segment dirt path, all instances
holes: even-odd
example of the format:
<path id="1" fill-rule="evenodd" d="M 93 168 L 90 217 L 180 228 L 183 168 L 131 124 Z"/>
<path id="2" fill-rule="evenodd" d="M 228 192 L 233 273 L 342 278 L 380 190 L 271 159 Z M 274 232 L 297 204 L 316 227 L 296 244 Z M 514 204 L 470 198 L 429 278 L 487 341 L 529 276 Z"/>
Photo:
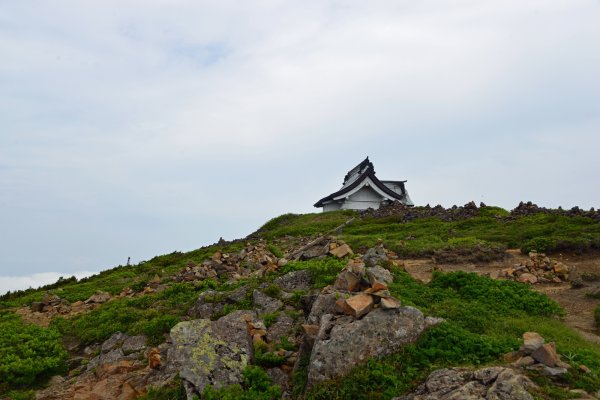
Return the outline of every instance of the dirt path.
<path id="1" fill-rule="evenodd" d="M 596 281 L 587 279 L 583 288 L 573 289 L 570 283 L 550 284 L 539 284 L 533 285 L 533 289 L 547 295 L 563 307 L 567 313 L 563 321 L 569 326 L 577 330 L 589 341 L 600 344 L 600 331 L 595 327 L 593 312 L 596 305 L 600 304 L 600 300 L 589 298 L 585 295 L 600 286 L 600 280 Z M 437 264 L 430 258 L 402 260 L 405 269 L 414 278 L 425 283 L 431 280 L 433 270 L 437 269 L 445 272 L 458 271 L 474 272 L 497 279 L 499 271 L 519 263 L 523 263 L 528 260 L 527 256 L 523 255 L 517 250 L 508 250 L 506 260 L 499 262 L 494 262 L 482 264 Z M 577 273 L 587 277 L 600 276 L 600 255 L 575 256 L 571 255 L 556 255 L 551 258 L 577 268 Z"/>

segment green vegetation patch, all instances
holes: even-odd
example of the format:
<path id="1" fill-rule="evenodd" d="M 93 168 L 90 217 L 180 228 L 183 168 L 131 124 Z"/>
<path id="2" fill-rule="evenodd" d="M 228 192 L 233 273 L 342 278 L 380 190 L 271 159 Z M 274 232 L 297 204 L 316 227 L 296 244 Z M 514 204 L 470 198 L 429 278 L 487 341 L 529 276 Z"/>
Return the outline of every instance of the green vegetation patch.
<path id="1" fill-rule="evenodd" d="M 247 366 L 243 373 L 243 381 L 242 385 L 232 385 L 224 388 L 216 389 L 209 385 L 203 392 L 201 398 L 204 400 L 276 400 L 281 398 L 281 388 L 277 385 L 273 385 L 271 379 L 267 373 L 259 367 L 253 366 Z"/>
<path id="2" fill-rule="evenodd" d="M 195 286 L 189 283 L 179 283 L 173 284 L 163 291 L 156 294 L 148 295 L 135 298 L 124 298 L 111 301 L 88 313 L 68 319 L 59 317 L 52 321 L 52 326 L 56 327 L 63 334 L 77 337 L 84 345 L 104 341 L 114 333 L 118 331 L 134 335 L 141 334 L 147 336 L 150 344 L 155 345 L 164 341 L 163 335 L 176 325 L 198 297 L 199 292 L 211 286 L 208 280 L 205 286 Z"/>
<path id="3" fill-rule="evenodd" d="M 322 259 L 316 259 L 304 261 L 296 261 L 290 262 L 280 269 L 280 273 L 283 274 L 293 271 L 300 270 L 308 270 L 314 287 L 320 288 L 334 283 L 338 273 L 346 266 L 348 260 L 339 259 L 332 257 L 326 257 Z"/>
<path id="4" fill-rule="evenodd" d="M 519 248 L 525 253 L 534 250 L 541 252 L 552 252 L 565 251 L 582 252 L 593 249 L 600 249 L 600 223 L 588 217 L 563 215 L 551 213 L 541 213 L 519 217 L 509 217 L 507 211 L 497 207 L 485 207 L 479 209 L 477 216 L 453 221 L 443 221 L 436 217 L 419 218 L 409 221 L 404 221 L 402 216 L 392 216 L 383 218 L 361 217 L 356 212 L 340 211 L 317 214 L 294 215 L 286 214 L 271 220 L 260 229 L 257 234 L 270 240 L 288 235 L 296 237 L 303 236 L 313 236 L 333 229 L 351 218 L 356 217 L 351 223 L 345 226 L 339 237 L 344 240 L 355 250 L 361 251 L 374 246 L 378 239 L 382 239 L 387 247 L 402 256 L 430 256 L 438 252 L 451 249 L 464 249 L 466 253 L 475 251 L 476 256 L 472 261 L 488 261 L 500 253 L 496 249 Z"/>
<path id="5" fill-rule="evenodd" d="M 23 388 L 29 388 L 42 383 L 54 374 L 64 372 L 67 353 L 62 344 L 59 332 L 53 329 L 44 328 L 34 325 L 25 325 L 17 315 L 3 311 L 0 315 L 0 395 L 10 389 Z"/>
<path id="6" fill-rule="evenodd" d="M 400 269 L 394 269 L 395 280 L 389 290 L 406 305 L 416 306 L 427 314 L 443 317 L 446 321 L 426 331 L 417 343 L 408 346 L 398 353 L 382 358 L 369 360 L 366 364 L 354 368 L 349 375 L 337 381 L 325 382 L 314 387 L 305 396 L 309 399 L 389 399 L 412 390 L 435 369 L 458 365 L 477 366 L 493 363 L 503 363 L 501 356 L 520 347 L 524 331 L 538 331 L 548 342 L 555 341 L 559 353 L 574 366 L 564 381 L 572 388 L 579 388 L 594 392 L 600 389 L 600 350 L 558 320 L 564 311 L 545 295 L 532 291 L 528 286 L 508 281 L 497 281 L 471 273 L 458 272 L 448 273 L 435 273 L 431 283 L 425 285 L 417 282 Z M 540 380 L 541 387 L 538 398 L 551 399 L 559 392 L 548 381 Z M 300 371 L 294 375 L 294 393 L 301 393 L 306 380 Z M 591 374 L 582 373 L 576 367 L 582 363 L 592 370 Z"/>

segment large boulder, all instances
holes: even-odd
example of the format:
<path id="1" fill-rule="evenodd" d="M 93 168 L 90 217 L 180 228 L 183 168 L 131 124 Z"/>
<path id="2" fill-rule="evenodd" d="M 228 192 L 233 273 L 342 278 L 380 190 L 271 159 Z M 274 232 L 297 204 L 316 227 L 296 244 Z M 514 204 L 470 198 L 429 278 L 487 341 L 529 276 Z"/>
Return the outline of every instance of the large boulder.
<path id="1" fill-rule="evenodd" d="M 287 291 L 302 290 L 309 290 L 311 286 L 311 278 L 310 271 L 306 270 L 301 270 L 297 271 L 292 271 L 282 276 L 275 279 L 274 282 L 277 285 L 282 289 Z"/>
<path id="2" fill-rule="evenodd" d="M 284 305 L 282 301 L 271 297 L 262 292 L 258 290 L 253 290 L 253 303 L 262 315 L 263 314 L 268 313 L 272 313 L 281 309 Z"/>
<path id="3" fill-rule="evenodd" d="M 421 311 L 411 307 L 403 307 L 398 309 L 390 310 L 375 309 L 359 320 L 349 316 L 335 316 L 331 314 L 326 314 L 321 317 L 319 331 L 314 344 L 310 359 L 308 379 L 309 386 L 322 381 L 336 378 L 345 375 L 356 365 L 366 362 L 369 358 L 386 355 L 396 352 L 406 345 L 415 341 L 429 325 Z"/>
<path id="4" fill-rule="evenodd" d="M 437 370 L 431 373 L 425 382 L 412 393 L 404 396 L 394 398 L 393 400 L 487 400 L 534 400 L 530 393 L 529 395 L 528 389 L 535 387 L 534 383 L 525 376 L 511 369 L 502 367 L 488 367 L 474 371 L 464 368 L 448 368 Z"/>
<path id="5" fill-rule="evenodd" d="M 251 360 L 253 356 L 253 349 L 252 340 L 247 327 L 247 321 L 255 318 L 255 313 L 251 311 L 236 311 L 215 321 L 203 319 L 181 322 L 171 329 L 171 336 L 173 344 L 168 354 L 169 363 L 173 364 L 178 371 L 180 376 L 195 393 L 201 393 L 208 384 L 217 388 L 242 382 L 242 372 Z M 188 393 L 190 399 L 194 393 Z"/>

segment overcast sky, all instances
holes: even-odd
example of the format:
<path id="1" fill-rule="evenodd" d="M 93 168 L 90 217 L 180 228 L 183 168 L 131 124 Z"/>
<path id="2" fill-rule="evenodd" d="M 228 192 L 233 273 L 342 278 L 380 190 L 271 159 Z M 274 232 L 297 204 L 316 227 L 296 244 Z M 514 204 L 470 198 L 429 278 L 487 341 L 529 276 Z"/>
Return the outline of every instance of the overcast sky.
<path id="1" fill-rule="evenodd" d="M 408 179 L 407 188 L 415 204 L 463 204 L 471 200 L 512 209 L 523 199 L 554 207 L 599 207 L 600 131 L 600 4 L 599 0 L 409 1 L 225 1 L 145 0 L 59 1 L 0 0 L 0 292 L 56 280 L 57 276 L 96 271 L 178 250 L 187 251 L 219 240 L 244 237 L 278 214 L 313 212 L 312 203 L 339 188 L 346 171 L 369 155 L 379 179 Z"/>

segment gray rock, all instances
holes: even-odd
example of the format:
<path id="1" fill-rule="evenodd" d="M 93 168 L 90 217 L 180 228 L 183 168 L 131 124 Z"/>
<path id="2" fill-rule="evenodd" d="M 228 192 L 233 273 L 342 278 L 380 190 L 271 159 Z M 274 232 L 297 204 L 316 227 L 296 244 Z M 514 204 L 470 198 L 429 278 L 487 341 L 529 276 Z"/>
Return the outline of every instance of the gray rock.
<path id="1" fill-rule="evenodd" d="M 246 299 L 246 298 L 248 291 L 247 287 L 243 286 L 242 286 L 230 292 L 229 292 L 225 295 L 225 299 L 228 303 L 232 303 L 231 304 L 240 302 Z"/>
<path id="2" fill-rule="evenodd" d="M 268 296 L 262 292 L 258 290 L 254 290 L 253 295 L 253 304 L 258 308 L 260 313 L 271 313 L 277 311 L 283 307 L 283 302 L 277 299 Z"/>
<path id="3" fill-rule="evenodd" d="M 320 244 L 316 244 L 313 246 L 303 251 L 298 257 L 301 260 L 307 260 L 315 258 L 319 259 L 323 258 L 328 254 L 329 250 L 329 243 L 324 245 Z"/>
<path id="4" fill-rule="evenodd" d="M 147 340 L 145 336 L 141 335 L 132 336 L 125 339 L 122 346 L 122 349 L 125 354 L 128 354 L 142 351 L 146 349 L 146 344 Z"/>
<path id="5" fill-rule="evenodd" d="M 274 342 L 280 340 L 281 337 L 288 337 L 293 333 L 295 326 L 294 321 L 291 317 L 284 313 L 280 313 L 277 318 L 276 322 L 268 328 L 266 337 L 268 342 Z"/>
<path id="6" fill-rule="evenodd" d="M 275 279 L 273 282 L 284 290 L 288 291 L 299 290 L 309 290 L 311 286 L 311 278 L 309 270 L 301 270 L 297 271 L 292 271 L 282 276 Z"/>
<path id="7" fill-rule="evenodd" d="M 356 365 L 366 362 L 369 358 L 387 355 L 397 351 L 407 344 L 414 342 L 426 328 L 425 319 L 421 311 L 411 307 L 403 307 L 398 309 L 384 311 L 377 308 L 359 320 L 349 317 L 335 317 L 331 314 L 327 314 L 322 317 L 318 334 L 310 358 L 308 381 L 309 386 L 322 381 L 336 378 L 345 375 Z"/>
<path id="8" fill-rule="evenodd" d="M 123 343 L 129 336 L 120 332 L 117 332 L 112 335 L 104 342 L 103 343 L 101 347 L 101 351 L 102 353 L 106 353 L 118 347 L 121 347 Z"/>
<path id="9" fill-rule="evenodd" d="M 96 293 L 86 300 L 85 301 L 84 303 L 88 304 L 93 303 L 104 303 L 110 300 L 111 296 L 109 293 L 101 291 L 97 291 Z"/>
<path id="10" fill-rule="evenodd" d="M 202 318 L 204 319 L 211 318 L 212 315 L 219 314 L 224 309 L 224 304 L 218 301 L 215 302 L 214 300 L 223 297 L 222 293 L 214 290 L 207 290 L 199 295 L 196 303 L 192 306 L 188 312 L 188 316 L 195 318 Z"/>
<path id="11" fill-rule="evenodd" d="M 247 328 L 246 319 L 253 319 L 257 316 L 251 311 L 236 311 L 215 321 L 203 319 L 181 322 L 171 329 L 172 345 L 168 352 L 169 363 L 174 365 L 182 379 L 194 388 L 187 393 L 190 400 L 190 393 L 201 393 L 208 384 L 217 388 L 242 382 L 242 372 L 253 356 L 253 349 L 252 340 Z"/>
<path id="12" fill-rule="evenodd" d="M 464 368 L 448 368 L 437 370 L 431 373 L 425 382 L 412 393 L 392 400 L 534 400 L 527 390 L 536 386 L 527 377 L 508 368 L 500 367 L 488 367 L 474 371 Z"/>
<path id="13" fill-rule="evenodd" d="M 90 360 L 86 367 L 87 371 L 89 371 L 99 366 L 106 364 L 112 364 L 125 359 L 132 359 L 125 356 L 121 348 L 117 348 L 105 353 L 101 354 L 97 356 Z"/>
<path id="14" fill-rule="evenodd" d="M 282 391 L 289 391 L 290 387 L 290 377 L 283 371 L 279 368 L 271 368 L 266 370 L 272 380 L 273 384 L 279 385 L 282 389 Z"/>
<path id="15" fill-rule="evenodd" d="M 527 377 L 508 368 L 504 368 L 499 374 L 492 386 L 488 389 L 486 398 L 490 400 L 533 400 L 533 398 L 527 389 L 535 386 L 533 382 Z"/>
<path id="16" fill-rule="evenodd" d="M 376 282 L 379 282 L 388 285 L 393 282 L 393 277 L 390 271 L 378 265 L 372 267 L 368 267 L 366 270 L 367 276 L 372 287 Z"/>
<path id="17" fill-rule="evenodd" d="M 378 246 L 368 249 L 365 255 L 363 256 L 363 260 L 368 267 L 373 267 L 381 264 L 388 261 L 388 258 L 384 248 L 380 244 Z"/>
<path id="18" fill-rule="evenodd" d="M 334 312 L 335 303 L 340 296 L 340 294 L 332 293 L 320 293 L 315 299 L 312 304 L 311 310 L 307 319 L 307 323 L 310 324 L 319 325 L 322 315 L 329 314 Z"/>

